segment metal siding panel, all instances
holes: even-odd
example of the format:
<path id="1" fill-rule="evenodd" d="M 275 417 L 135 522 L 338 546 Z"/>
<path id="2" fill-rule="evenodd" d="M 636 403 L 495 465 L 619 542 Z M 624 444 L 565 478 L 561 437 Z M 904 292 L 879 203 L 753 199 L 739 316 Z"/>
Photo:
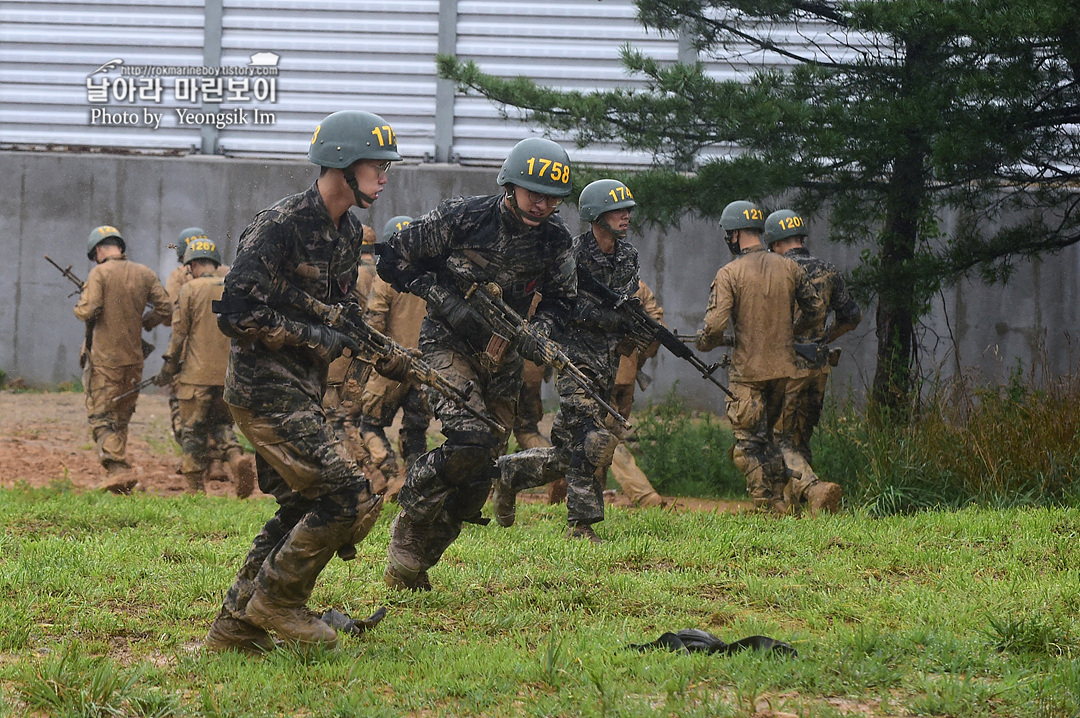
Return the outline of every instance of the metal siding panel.
<path id="1" fill-rule="evenodd" d="M 161 104 L 111 101 L 104 105 L 90 105 L 85 82 L 89 73 L 108 60 L 119 57 L 127 64 L 163 64 L 202 65 L 203 0 L 120 0 L 57 3 L 34 0 L 6 0 L 0 7 L 0 121 L 4 145 L 80 145 L 161 150 L 190 150 L 199 143 L 199 129 L 171 128 L 154 130 L 144 127 L 89 125 L 91 107 L 105 107 L 109 112 L 140 111 L 144 105 L 156 112 L 167 112 L 168 92 L 163 93 Z M 105 76 L 114 79 L 121 77 L 115 69 Z"/>
<path id="2" fill-rule="evenodd" d="M 438 40 L 438 0 L 387 3 L 365 1 L 305 3 L 302 9 L 285 0 L 225 0 L 223 58 L 226 65 L 251 52 L 268 49 L 281 55 L 277 103 L 256 106 L 276 114 L 274 125 L 229 127 L 220 132 L 219 146 L 226 154 L 304 154 L 313 128 L 326 115 L 341 109 L 361 109 L 378 113 L 394 127 L 402 156 L 417 161 L 434 152 L 435 81 L 434 62 Z"/>

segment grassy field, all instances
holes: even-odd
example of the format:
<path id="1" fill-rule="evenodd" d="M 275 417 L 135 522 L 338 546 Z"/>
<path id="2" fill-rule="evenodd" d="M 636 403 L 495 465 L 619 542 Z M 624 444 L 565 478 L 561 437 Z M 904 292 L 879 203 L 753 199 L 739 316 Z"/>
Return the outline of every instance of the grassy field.
<path id="1" fill-rule="evenodd" d="M 602 546 L 564 540 L 564 509 L 525 505 L 513 529 L 469 526 L 431 575 L 436 590 L 420 595 L 389 593 L 380 582 L 391 512 L 386 512 L 353 563 L 333 562 L 318 583 L 312 604 L 366 616 L 382 604 L 390 610 L 382 625 L 362 639 L 345 638 L 338 650 L 306 656 L 282 649 L 265 657 L 205 654 L 197 647 L 253 535 L 275 508 L 271 501 L 82 494 L 61 488 L 0 492 L 0 716 L 884 716 L 889 715 L 1074 717 L 1080 714 L 1080 513 L 1074 509 L 971 509 L 872 519 L 856 512 L 815 520 L 613 510 L 599 531 L 610 540 Z M 728 657 L 627 651 L 627 644 L 651 641 L 662 631 L 701 627 L 728 641 L 759 633 L 795 644 L 797 659 L 748 652 Z"/>

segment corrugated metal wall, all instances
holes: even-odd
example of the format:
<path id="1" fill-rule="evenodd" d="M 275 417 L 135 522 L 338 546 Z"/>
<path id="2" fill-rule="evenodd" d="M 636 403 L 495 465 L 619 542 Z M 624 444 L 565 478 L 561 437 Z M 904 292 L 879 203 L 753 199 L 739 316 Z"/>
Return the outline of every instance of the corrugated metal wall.
<path id="1" fill-rule="evenodd" d="M 541 3 L 512 0 L 398 0 L 392 3 L 370 0 L 83 0 L 79 2 L 5 0 L 0 9 L 0 143 L 6 147 L 71 145 L 194 152 L 214 151 L 228 155 L 302 156 L 312 129 L 325 114 L 344 108 L 370 109 L 384 116 L 395 128 L 403 156 L 416 162 L 442 157 L 468 164 L 497 164 L 516 141 L 533 132 L 482 98 L 440 95 L 433 62 L 441 48 L 476 62 L 487 72 L 504 76 L 525 75 L 550 86 L 585 90 L 642 84 L 626 76 L 619 60 L 620 48 L 627 43 L 665 62 L 680 57 L 678 39 L 647 33 L 637 21 L 632 0 L 551 0 Z M 245 66 L 257 52 L 274 52 L 280 57 L 273 101 L 247 98 L 210 104 L 177 100 L 168 76 L 160 102 L 109 100 L 109 111 L 149 109 L 164 113 L 161 126 L 91 124 L 86 79 L 101 64 L 118 57 L 127 65 L 188 65 Z M 269 112 L 258 125 L 249 114 L 245 122 L 210 130 L 178 124 L 175 108 L 216 112 L 239 108 Z M 649 156 L 629 154 L 616 145 L 596 145 L 572 152 L 575 159 L 605 165 L 644 165 Z M 743 56 L 734 48 L 735 60 L 702 58 L 717 77 L 736 77 L 763 63 L 783 63 L 782 57 Z M 777 39 L 807 47 L 807 40 L 790 27 Z M 91 76 L 93 82 L 119 77 L 119 69 Z"/>

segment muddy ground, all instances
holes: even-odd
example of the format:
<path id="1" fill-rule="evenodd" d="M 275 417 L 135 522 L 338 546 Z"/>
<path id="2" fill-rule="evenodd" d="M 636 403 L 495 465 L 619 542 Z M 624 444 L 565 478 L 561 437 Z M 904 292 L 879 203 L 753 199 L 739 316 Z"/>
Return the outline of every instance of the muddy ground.
<path id="1" fill-rule="evenodd" d="M 7 488 L 19 485 L 43 487 L 55 482 L 70 482 L 77 490 L 92 490 L 103 476 L 88 428 L 83 394 L 73 392 L 48 393 L 0 391 L 0 486 Z M 162 393 L 145 393 L 140 396 L 129 430 L 128 457 L 140 480 L 136 490 L 164 496 L 173 496 L 184 493 L 184 480 L 178 472 L 179 450 L 171 438 L 167 399 Z M 675 510 L 736 512 L 748 509 L 747 502 L 715 501 L 701 499 L 666 497 Z M 209 482 L 206 489 L 210 495 L 235 496 L 232 482 Z M 610 505 L 628 506 L 629 502 L 621 493 L 609 491 L 607 495 Z M 546 497 L 538 492 L 519 496 L 522 501 L 538 503 Z M 551 417 L 547 416 L 541 430 L 548 430 Z M 396 425 L 387 433 L 396 441 Z M 256 489 L 254 496 L 264 496 Z"/>

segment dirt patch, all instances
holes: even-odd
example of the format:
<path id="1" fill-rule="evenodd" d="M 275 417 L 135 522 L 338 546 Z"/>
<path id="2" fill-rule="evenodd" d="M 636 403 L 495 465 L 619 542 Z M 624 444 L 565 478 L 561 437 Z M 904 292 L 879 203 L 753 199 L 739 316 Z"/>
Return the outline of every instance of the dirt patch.
<path id="1" fill-rule="evenodd" d="M 87 422 L 83 394 L 74 392 L 40 393 L 0 391 L 0 486 L 8 488 L 18 485 L 43 487 L 55 482 L 69 482 L 78 489 L 92 490 L 104 475 L 97 460 Z M 129 428 L 128 457 L 140 480 L 137 490 L 165 496 L 184 494 L 185 483 L 179 472 L 179 449 L 170 437 L 168 399 L 163 393 L 142 393 Z M 664 497 L 668 505 L 674 511 L 703 511 L 734 513 L 750 510 L 750 502 Z M 232 482 L 209 482 L 207 494 L 223 496 L 235 495 Z M 608 505 L 630 508 L 631 502 L 620 492 L 606 492 Z M 521 502 L 540 503 L 547 501 L 546 491 L 519 494 Z M 386 432 L 396 442 L 397 423 Z M 549 430 L 551 418 L 548 414 L 540 430 Z M 254 496 L 263 496 L 256 488 Z"/>

